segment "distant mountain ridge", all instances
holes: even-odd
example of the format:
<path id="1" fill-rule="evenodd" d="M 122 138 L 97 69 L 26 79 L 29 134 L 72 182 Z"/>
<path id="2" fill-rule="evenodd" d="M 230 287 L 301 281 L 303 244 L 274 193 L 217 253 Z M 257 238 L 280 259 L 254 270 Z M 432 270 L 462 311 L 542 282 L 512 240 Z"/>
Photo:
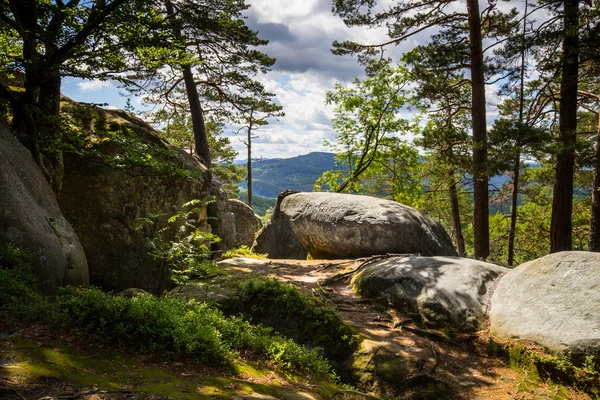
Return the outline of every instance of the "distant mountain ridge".
<path id="1" fill-rule="evenodd" d="M 335 166 L 335 154 L 324 152 L 312 152 L 308 154 L 285 159 L 264 159 L 260 161 L 253 162 L 253 194 L 269 198 L 276 198 L 279 193 L 286 190 L 312 191 L 315 181 L 321 176 L 324 171 L 330 170 L 341 169 Z M 237 185 L 243 190 L 247 190 L 247 185 L 246 181 L 242 181 Z M 238 161 L 236 164 L 242 165 L 246 163 Z"/>
<path id="2" fill-rule="evenodd" d="M 265 159 L 253 162 L 253 194 L 272 199 L 277 197 L 280 192 L 287 190 L 312 191 L 314 183 L 325 171 L 330 170 L 343 169 L 335 165 L 335 154 L 326 152 L 312 152 L 308 154 L 289 158 Z M 511 177 L 507 173 L 494 176 L 490 178 L 490 189 L 501 186 L 510 181 Z M 243 191 L 247 191 L 247 184 L 245 180 L 237 184 Z M 540 164 L 534 163 L 529 163 L 528 168 L 538 168 Z M 247 161 L 236 161 L 236 165 L 245 165 Z"/>

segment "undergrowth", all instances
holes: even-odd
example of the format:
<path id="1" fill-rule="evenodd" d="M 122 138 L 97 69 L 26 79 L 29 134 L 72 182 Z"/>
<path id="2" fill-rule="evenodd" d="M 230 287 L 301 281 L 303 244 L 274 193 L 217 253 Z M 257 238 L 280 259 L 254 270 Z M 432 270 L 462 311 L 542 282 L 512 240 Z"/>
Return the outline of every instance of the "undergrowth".
<path id="1" fill-rule="evenodd" d="M 271 329 L 255 326 L 240 318 L 226 317 L 218 310 L 204 303 L 188 302 L 178 299 L 167 297 L 158 298 L 148 295 L 139 296 L 132 299 L 110 295 L 97 289 L 79 289 L 67 288 L 62 291 L 58 304 L 64 322 L 87 334 L 97 340 L 116 344 L 121 347 L 184 360 L 192 360 L 203 364 L 227 366 L 231 364 L 239 351 L 248 350 L 267 359 L 285 370 L 296 370 L 325 377 L 329 369 L 327 362 L 314 351 L 307 350 L 291 340 L 272 333 Z"/>
<path id="2" fill-rule="evenodd" d="M 50 315 L 48 303 L 44 296 L 43 296 L 34 289 L 35 282 L 31 267 L 31 255 L 27 252 L 16 246 L 11 243 L 0 243 L 0 320 L 8 322 L 21 320 L 25 318 L 30 318 L 33 320 L 38 320 L 46 318 Z"/>
<path id="3" fill-rule="evenodd" d="M 231 249 L 223 253 L 221 259 L 228 259 L 238 257 L 253 258 L 258 259 L 267 258 L 268 254 L 255 253 L 255 252 L 251 250 L 248 246 L 244 245 L 238 248 Z"/>
<path id="4" fill-rule="evenodd" d="M 111 295 L 98 289 L 63 288 L 57 297 L 51 301 L 37 292 L 33 287 L 34 280 L 26 253 L 11 245 L 1 245 L 0 250 L 0 321 L 20 323 L 30 322 L 43 323 L 49 326 L 66 328 L 95 342 L 106 343 L 128 350 L 133 350 L 177 360 L 198 362 L 205 365 L 231 367 L 240 355 L 262 358 L 271 362 L 277 368 L 284 371 L 296 371 L 322 378 L 329 377 L 329 365 L 316 349 L 310 350 L 281 335 L 274 333 L 272 329 L 252 324 L 243 318 L 226 316 L 219 310 L 206 304 L 167 297 L 158 298 L 148 295 L 128 298 Z"/>
<path id="5" fill-rule="evenodd" d="M 167 219 L 167 226 L 161 226 L 161 218 L 167 214 L 152 214 L 147 217 L 138 219 L 138 230 L 150 227 L 150 231 L 155 233 L 152 238 L 148 238 L 150 247 L 148 254 L 160 263 L 160 268 L 169 275 L 170 280 L 177 285 L 185 285 L 189 280 L 208 276 L 216 270 L 216 264 L 212 259 L 211 245 L 222 241 L 219 237 L 209 232 L 207 212 L 207 206 L 215 202 L 214 197 L 204 200 L 195 199 L 184 204 L 181 210 Z M 176 230 L 175 236 L 169 239 L 169 234 L 172 229 Z"/>
<path id="6" fill-rule="evenodd" d="M 237 295 L 223 305 L 227 313 L 240 315 L 254 322 L 271 327 L 282 334 L 308 346 L 320 348 L 324 356 L 335 361 L 341 361 L 347 358 L 357 350 L 360 342 L 360 337 L 354 330 L 342 320 L 337 311 L 313 296 L 301 293 L 295 286 L 282 283 L 275 279 L 251 280 L 240 285 Z"/>
<path id="7" fill-rule="evenodd" d="M 488 345 L 488 354 L 505 359 L 510 368 L 522 374 L 523 378 L 518 390 L 529 390 L 545 381 L 551 381 L 558 384 L 569 386 L 587 393 L 594 399 L 600 400 L 600 362 L 592 356 L 588 356 L 581 360 L 574 358 L 568 353 L 553 355 L 534 349 L 530 349 L 522 345 L 499 344 L 491 339 Z"/>

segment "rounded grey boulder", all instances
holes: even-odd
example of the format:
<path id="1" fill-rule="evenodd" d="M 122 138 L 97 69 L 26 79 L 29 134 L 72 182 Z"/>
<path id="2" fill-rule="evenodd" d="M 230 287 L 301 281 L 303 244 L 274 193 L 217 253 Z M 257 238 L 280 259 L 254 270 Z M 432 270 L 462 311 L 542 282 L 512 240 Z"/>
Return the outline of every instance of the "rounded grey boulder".
<path id="1" fill-rule="evenodd" d="M 506 274 L 499 284 L 493 296 L 490 314 L 491 333 L 501 338 L 528 340 L 539 344 L 556 353 L 569 352 L 576 357 L 591 355 L 600 356 L 600 254 L 587 252 L 559 252 L 523 264 Z"/>
<path id="2" fill-rule="evenodd" d="M 89 285 L 88 265 L 84 251 L 76 234 L 61 212 L 51 189 L 28 150 L 20 144 L 13 134 L 4 126 L 0 124 L 0 242 L 11 242 L 31 252 L 33 256 L 32 263 L 38 286 L 43 292 L 51 294 L 56 292 L 59 287 L 64 285 L 85 286 Z"/>
<path id="3" fill-rule="evenodd" d="M 263 254 L 267 254 L 270 259 L 306 259 L 308 254 L 302 243 L 301 243 L 292 229 L 289 218 L 280 208 L 283 200 L 289 196 L 298 192 L 294 191 L 285 191 L 279 194 L 277 202 L 270 219 L 266 223 L 259 232 L 252 248 L 252 251 Z"/>
<path id="4" fill-rule="evenodd" d="M 442 226 L 416 210 L 393 201 L 366 196 L 356 195 L 318 192 L 316 193 L 298 193 L 289 195 L 282 200 L 280 210 L 288 219 L 294 232 L 302 244 L 314 259 L 332 259 L 355 258 L 388 253 L 416 253 L 426 256 L 442 255 L 453 256 L 457 254 L 449 236 Z"/>
<path id="5" fill-rule="evenodd" d="M 240 247 L 244 245 L 250 247 L 253 245 L 257 232 L 262 228 L 262 223 L 259 217 L 254 212 L 252 208 L 242 201 L 235 199 L 229 199 L 230 206 L 235 218 L 235 228 L 236 232 L 235 237 L 234 247 Z"/>
<path id="6" fill-rule="evenodd" d="M 474 331 L 485 321 L 490 298 L 497 282 L 509 269 L 492 264 L 470 259 L 457 257 L 429 257 L 408 256 L 388 258 L 368 265 L 352 278 L 353 288 L 363 297 L 384 301 L 393 307 L 408 314 L 412 314 L 427 324 L 436 327 L 452 327 L 460 331 Z"/>

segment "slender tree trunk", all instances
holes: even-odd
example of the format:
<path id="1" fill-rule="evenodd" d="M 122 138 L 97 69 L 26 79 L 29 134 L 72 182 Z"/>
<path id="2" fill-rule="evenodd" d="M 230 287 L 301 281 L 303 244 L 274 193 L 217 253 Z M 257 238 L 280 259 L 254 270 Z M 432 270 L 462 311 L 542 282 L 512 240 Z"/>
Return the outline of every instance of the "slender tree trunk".
<path id="1" fill-rule="evenodd" d="M 514 262 L 514 247 L 516 232 L 516 226 L 518 215 L 518 203 L 519 183 L 521 147 L 518 144 L 516 151 L 517 153 L 514 160 L 513 169 L 513 182 L 512 195 L 511 216 L 508 243 L 508 254 L 507 265 L 512 266 Z M 521 58 L 520 83 L 519 102 L 519 123 L 521 128 L 523 126 L 524 102 L 524 90 L 525 68 L 525 41 L 527 17 L 528 5 L 528 0 L 525 0 L 525 4 L 522 35 Z"/>
<path id="2" fill-rule="evenodd" d="M 594 177 L 592 193 L 592 202 L 590 224 L 589 243 L 588 241 L 589 251 L 596 252 L 600 252 L 600 112 L 598 112 L 598 122 L 596 144 L 595 149 L 594 172 Z"/>
<path id="3" fill-rule="evenodd" d="M 247 165 L 247 194 L 248 196 L 247 203 L 249 207 L 252 207 L 252 197 L 253 193 L 252 186 L 252 159 L 251 157 L 252 153 L 251 149 L 252 139 L 251 133 L 252 129 L 252 124 L 250 124 L 247 129 L 247 158 L 248 156 Z"/>
<path id="4" fill-rule="evenodd" d="M 206 167 L 210 169 L 211 165 L 211 158 L 209 145 L 204 120 L 204 115 L 197 88 L 193 75 L 192 68 L 188 65 L 184 65 L 182 68 L 188 101 L 190 108 L 195 145 L 195 153 Z M 173 31 L 176 37 L 181 37 L 181 27 L 175 16 L 175 11 L 171 1 L 166 0 L 165 4 L 168 15 L 173 18 Z"/>
<path id="5" fill-rule="evenodd" d="M 576 131 L 577 125 L 577 92 L 579 61 L 578 19 L 579 9 L 579 0 L 564 0 L 564 30 L 560 102 L 559 131 L 559 136 L 558 140 L 560 147 L 557 157 L 556 166 L 556 177 L 554 189 L 550 234 L 551 240 L 551 252 L 567 251 L 572 249 L 572 214 L 573 180 L 575 157 Z"/>
<path id="6" fill-rule="evenodd" d="M 518 214 L 518 192 L 519 186 L 520 164 L 520 153 L 514 158 L 513 173 L 512 202 L 511 207 L 511 216 L 509 233 L 508 244 L 508 254 L 507 265 L 512 266 L 514 262 L 514 247 L 516 232 L 516 225 Z"/>
<path id="7" fill-rule="evenodd" d="M 211 165 L 211 157 L 204 119 L 204 115 L 197 89 L 196 85 L 194 81 L 193 74 L 190 66 L 184 66 L 183 69 L 184 78 L 189 105 L 192 118 L 192 123 L 195 145 L 194 147 L 195 153 L 206 167 L 210 169 Z"/>
<path id="8" fill-rule="evenodd" d="M 489 255 L 489 204 L 487 164 L 486 109 L 484 71 L 481 26 L 479 6 L 478 0 L 467 0 L 471 50 L 472 113 L 473 137 L 474 216 L 474 241 L 475 246 L 474 257 L 478 259 L 486 259 Z"/>
<path id="9" fill-rule="evenodd" d="M 449 187 L 450 191 L 451 209 L 453 224 L 453 228 L 455 235 L 458 253 L 459 257 L 464 257 L 466 253 L 465 249 L 465 245 L 464 238 L 462 231 L 460 214 L 459 203 L 456 185 L 455 180 L 455 176 L 453 169 L 449 173 L 450 184 Z"/>

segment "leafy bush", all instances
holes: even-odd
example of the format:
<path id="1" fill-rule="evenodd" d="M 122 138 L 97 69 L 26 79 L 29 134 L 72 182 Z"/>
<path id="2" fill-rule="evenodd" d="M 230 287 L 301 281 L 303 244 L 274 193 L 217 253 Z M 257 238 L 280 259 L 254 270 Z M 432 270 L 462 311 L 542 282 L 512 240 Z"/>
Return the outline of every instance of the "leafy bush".
<path id="1" fill-rule="evenodd" d="M 254 325 L 239 317 L 226 317 L 218 310 L 204 303 L 190 302 L 168 297 L 156 298 L 150 295 L 143 295 L 132 298 L 114 296 L 97 289 L 62 288 L 56 302 L 51 302 L 33 288 L 34 281 L 28 254 L 22 250 L 10 244 L 0 246 L 0 322 L 25 321 L 45 322 L 54 325 L 62 325 L 83 333 L 95 341 L 111 343 L 121 347 L 177 359 L 183 359 L 211 365 L 229 365 L 241 350 L 267 359 L 279 368 L 303 372 L 324 378 L 328 376 L 329 365 L 316 350 L 309 350 L 289 339 L 273 333 L 271 329 Z"/>
<path id="2" fill-rule="evenodd" d="M 353 329 L 342 321 L 337 311 L 326 305 L 313 296 L 303 294 L 294 286 L 284 284 L 275 279 L 266 280 L 251 280 L 241 285 L 236 296 L 224 305 L 224 311 L 233 314 L 240 314 L 254 322 L 271 327 L 278 332 L 303 344 L 320 348 L 325 357 L 337 361 L 344 360 L 356 351 L 360 342 L 359 337 Z"/>
<path id="3" fill-rule="evenodd" d="M 219 237 L 209 232 L 207 224 L 207 206 L 215 201 L 214 197 L 207 200 L 191 200 L 182 206 L 183 210 L 168 218 L 167 222 L 171 225 L 156 230 L 154 236 L 151 240 L 152 248 L 149 254 L 156 259 L 160 260 L 165 271 L 169 271 L 171 280 L 178 285 L 184 284 L 191 279 L 207 275 L 209 271 L 215 269 L 215 265 L 211 258 L 210 246 L 220 241 Z M 165 216 L 157 214 L 139 220 L 140 228 L 145 225 L 157 227 L 159 218 Z M 177 227 L 177 232 L 173 240 L 166 239 L 170 226 Z"/>
<path id="4" fill-rule="evenodd" d="M 46 318 L 50 318 L 49 306 L 45 298 L 34 289 L 34 278 L 31 263 L 31 255 L 26 251 L 10 243 L 4 243 L 0 245 L 0 319 L 21 321 L 22 320 L 41 320 Z"/>
<path id="5" fill-rule="evenodd" d="M 267 258 L 269 254 L 262 254 L 253 252 L 248 246 L 242 245 L 241 247 L 228 250 L 222 256 L 223 259 L 226 259 L 238 257 L 254 258 L 256 259 Z"/>
<path id="6" fill-rule="evenodd" d="M 113 296 L 96 289 L 79 289 L 67 288 L 62 291 L 58 305 L 63 315 L 63 322 L 84 332 L 97 340 L 116 344 L 126 348 L 214 365 L 229 365 L 239 350 L 248 350 L 259 356 L 263 356 L 281 368 L 301 371 L 323 377 L 327 376 L 329 369 L 327 362 L 314 350 L 310 351 L 300 346 L 289 339 L 273 334 L 270 329 L 252 325 L 240 318 L 223 316 L 220 311 L 205 304 L 195 303 L 167 297 L 155 298 L 149 295 L 138 296 L 132 299 Z"/>

